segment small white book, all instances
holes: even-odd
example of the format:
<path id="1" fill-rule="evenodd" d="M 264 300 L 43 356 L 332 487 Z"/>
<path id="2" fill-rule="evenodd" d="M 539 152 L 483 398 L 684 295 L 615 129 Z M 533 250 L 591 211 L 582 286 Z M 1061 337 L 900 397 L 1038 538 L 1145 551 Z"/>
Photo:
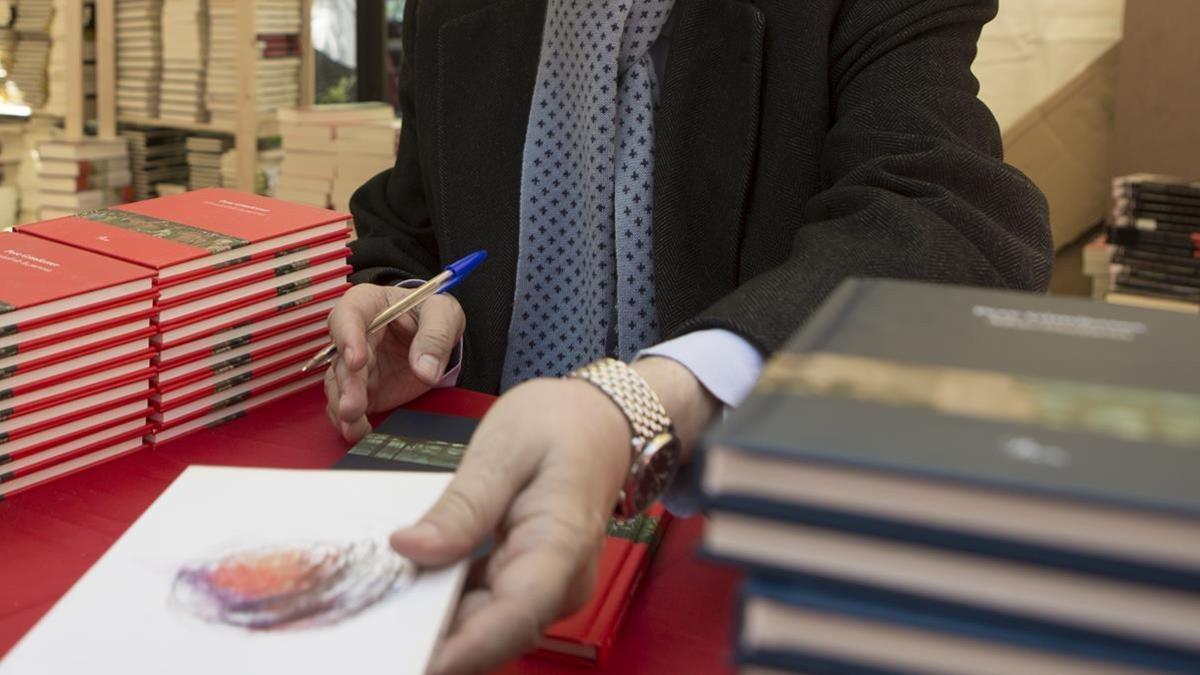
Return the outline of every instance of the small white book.
<path id="1" fill-rule="evenodd" d="M 435 571 L 420 570 L 388 547 L 388 535 L 398 526 L 413 523 L 435 502 L 451 479 L 450 474 L 189 467 L 0 663 L 0 675 L 153 675 L 290 673 L 422 674 L 452 616 L 466 572 L 466 563 Z"/>

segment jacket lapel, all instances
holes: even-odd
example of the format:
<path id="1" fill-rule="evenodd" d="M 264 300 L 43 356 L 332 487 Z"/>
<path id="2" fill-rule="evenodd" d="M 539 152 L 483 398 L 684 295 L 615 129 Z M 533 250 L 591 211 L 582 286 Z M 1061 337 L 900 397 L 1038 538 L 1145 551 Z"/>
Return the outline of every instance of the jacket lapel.
<path id="1" fill-rule="evenodd" d="M 656 134 L 653 240 L 657 310 L 665 338 L 682 322 L 697 314 L 737 286 L 739 251 L 747 197 L 758 140 L 760 97 L 765 22 L 762 12 L 743 0 L 676 0 L 677 21 L 669 52 Z"/>

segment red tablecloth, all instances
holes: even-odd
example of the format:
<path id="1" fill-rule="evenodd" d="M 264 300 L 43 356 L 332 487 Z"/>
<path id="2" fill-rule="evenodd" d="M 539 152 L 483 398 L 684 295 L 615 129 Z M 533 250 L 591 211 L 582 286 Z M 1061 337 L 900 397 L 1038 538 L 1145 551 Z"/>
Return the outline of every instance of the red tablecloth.
<path id="1" fill-rule="evenodd" d="M 348 448 L 324 418 L 322 391 L 311 389 L 263 408 L 236 422 L 167 443 L 154 451 L 139 452 L 0 502 L 0 656 L 7 652 L 189 464 L 298 468 L 329 468 Z M 732 572 L 697 561 L 693 554 L 701 522 L 677 519 L 673 522 L 623 624 L 610 661 L 601 669 L 588 669 L 527 657 L 505 668 L 504 673 L 635 673 L 639 672 L 730 673 L 729 644 L 736 577 Z M 441 390 L 413 404 L 413 409 L 478 417 L 490 406 L 491 397 L 459 390 Z"/>

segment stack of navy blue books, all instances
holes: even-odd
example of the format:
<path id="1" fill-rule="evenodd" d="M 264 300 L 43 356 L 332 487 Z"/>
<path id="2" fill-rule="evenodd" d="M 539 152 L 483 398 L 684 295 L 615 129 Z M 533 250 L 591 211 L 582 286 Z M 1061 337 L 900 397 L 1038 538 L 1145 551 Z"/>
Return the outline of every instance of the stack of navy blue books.
<path id="1" fill-rule="evenodd" d="M 748 570 L 739 610 L 735 652 L 743 672 L 937 674 L 1200 672 L 1200 358 L 1200 322 L 1193 317 L 1066 298 L 898 281 L 850 280 L 840 287 L 794 339 L 769 362 L 754 395 L 703 441 L 700 489 L 708 515 L 703 554 Z"/>

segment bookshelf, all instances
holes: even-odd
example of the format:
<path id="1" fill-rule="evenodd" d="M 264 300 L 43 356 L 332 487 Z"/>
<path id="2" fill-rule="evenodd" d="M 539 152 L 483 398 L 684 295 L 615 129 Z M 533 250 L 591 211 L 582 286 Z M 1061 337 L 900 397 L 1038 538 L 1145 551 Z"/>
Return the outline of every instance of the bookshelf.
<path id="1" fill-rule="evenodd" d="M 264 115 L 258 111 L 256 87 L 257 69 L 257 35 L 255 2 L 251 0 L 236 0 L 237 40 L 236 71 L 238 114 L 234 120 L 222 123 L 169 121 L 146 117 L 118 116 L 116 89 L 116 21 L 115 0 L 96 0 L 97 64 L 97 114 L 98 132 L 101 137 L 115 137 L 119 123 L 171 128 L 189 131 L 231 134 L 234 139 L 234 148 L 238 149 L 237 189 L 253 192 L 257 171 L 258 142 L 261 137 L 275 135 L 277 128 L 273 115 Z M 299 104 L 312 105 L 315 97 L 315 62 L 311 37 L 311 14 L 312 0 L 299 0 L 301 11 Z M 78 71 L 82 79 L 82 14 L 80 20 L 80 55 Z M 82 119 L 83 99 L 78 102 L 80 120 Z M 71 64 L 75 64 L 73 52 L 68 52 Z"/>

